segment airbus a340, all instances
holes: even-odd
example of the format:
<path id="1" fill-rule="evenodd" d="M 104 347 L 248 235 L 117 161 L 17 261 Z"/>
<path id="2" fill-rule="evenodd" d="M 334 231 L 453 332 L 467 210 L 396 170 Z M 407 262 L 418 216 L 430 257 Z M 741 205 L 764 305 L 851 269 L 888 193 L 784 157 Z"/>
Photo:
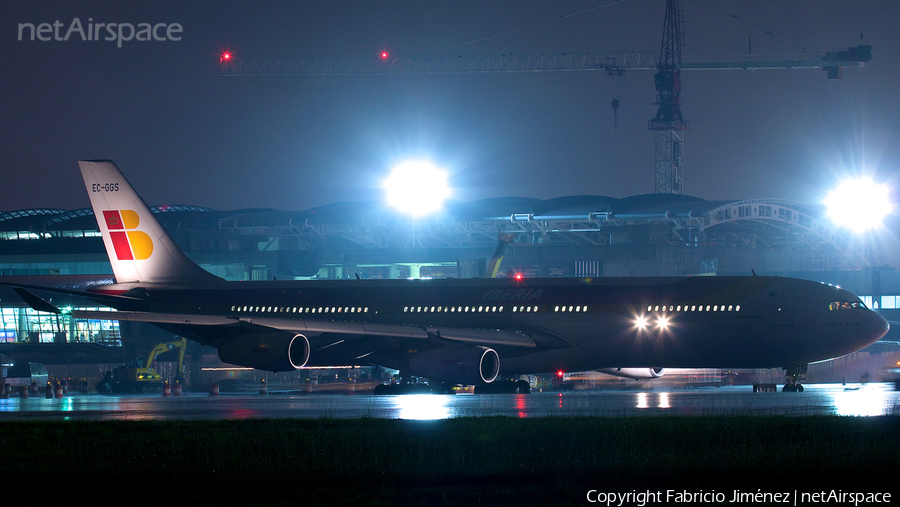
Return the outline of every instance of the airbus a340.
<path id="1" fill-rule="evenodd" d="M 78 293 L 119 311 L 115 312 L 72 311 L 74 317 L 147 322 L 174 333 L 216 348 L 225 363 L 272 371 L 287 371 L 306 366 L 373 364 L 399 370 L 404 381 L 413 375 L 447 383 L 474 385 L 490 383 L 500 375 L 597 370 L 653 373 L 669 367 L 786 368 L 788 375 L 787 390 L 802 390 L 799 380 L 808 363 L 847 354 L 875 342 L 888 331 L 888 323 L 849 291 L 817 282 L 773 276 L 712 277 L 377 280 L 268 281 L 234 282 L 220 279 L 199 267 L 178 247 L 112 161 L 79 161 L 84 180 L 117 282 Z M 34 307 L 52 312 L 56 309 L 23 289 L 19 291 Z"/>

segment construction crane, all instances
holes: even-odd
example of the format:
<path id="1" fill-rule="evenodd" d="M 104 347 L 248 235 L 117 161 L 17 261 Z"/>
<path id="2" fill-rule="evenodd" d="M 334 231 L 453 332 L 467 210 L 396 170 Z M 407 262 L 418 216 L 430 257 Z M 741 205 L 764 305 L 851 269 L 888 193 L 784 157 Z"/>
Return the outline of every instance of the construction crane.
<path id="1" fill-rule="evenodd" d="M 664 28 L 657 71 L 654 75 L 654 80 L 657 97 L 658 113 L 648 122 L 649 129 L 657 131 L 655 157 L 655 193 L 682 193 L 682 161 L 683 131 L 690 129 L 690 124 L 683 119 L 681 108 L 681 88 L 680 73 L 683 21 L 680 0 L 667 0 Z"/>
<path id="2" fill-rule="evenodd" d="M 655 193 L 683 193 L 683 133 L 690 128 L 690 123 L 683 119 L 680 75 L 682 71 L 707 70 L 820 69 L 827 71 L 827 79 L 842 79 L 844 68 L 864 67 L 872 59 L 872 45 L 864 45 L 838 50 L 789 54 L 725 56 L 698 59 L 682 58 L 683 22 L 680 0 L 667 0 L 663 36 L 659 55 L 646 51 L 484 56 L 449 56 L 406 58 L 393 58 L 383 51 L 377 58 L 361 59 L 327 59 L 239 61 L 229 52 L 220 57 L 222 78 L 273 76 L 349 76 L 370 75 L 511 73 L 516 72 L 605 72 L 611 76 L 621 76 L 627 71 L 653 70 L 659 112 L 648 123 L 649 129 L 657 132 L 655 143 Z M 618 101 L 613 99 L 612 108 L 617 111 Z"/>

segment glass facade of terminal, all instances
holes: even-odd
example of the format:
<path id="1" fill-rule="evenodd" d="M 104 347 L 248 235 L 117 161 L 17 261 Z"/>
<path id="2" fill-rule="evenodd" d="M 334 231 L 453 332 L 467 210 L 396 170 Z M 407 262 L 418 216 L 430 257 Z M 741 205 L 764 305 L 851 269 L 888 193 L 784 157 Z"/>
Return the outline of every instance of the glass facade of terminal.
<path id="1" fill-rule="evenodd" d="M 75 319 L 65 312 L 59 315 L 35 311 L 30 308 L 0 307 L 0 343 L 94 343 L 117 346 L 121 345 L 121 336 L 118 320 Z M 95 308 L 77 308 L 77 310 L 109 310 L 105 308 L 93 307 Z"/>

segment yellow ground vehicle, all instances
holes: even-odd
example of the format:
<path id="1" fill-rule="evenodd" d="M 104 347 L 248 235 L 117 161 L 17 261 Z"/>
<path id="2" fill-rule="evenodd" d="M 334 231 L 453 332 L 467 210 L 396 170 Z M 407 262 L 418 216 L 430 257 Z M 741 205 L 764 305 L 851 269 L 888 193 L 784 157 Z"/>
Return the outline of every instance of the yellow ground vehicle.
<path id="1" fill-rule="evenodd" d="M 163 384 L 163 377 L 153 368 L 158 355 L 178 348 L 177 371 L 174 381 L 181 382 L 184 378 L 184 358 L 187 342 L 186 338 L 181 339 L 157 344 L 150 352 L 145 362 L 141 363 L 136 359 L 107 372 L 104 378 L 96 387 L 99 392 L 107 394 L 112 393 L 140 393 L 157 388 Z"/>
<path id="2" fill-rule="evenodd" d="M 501 234 L 498 235 L 498 244 L 491 259 L 489 261 L 485 276 L 488 278 L 496 278 L 500 265 L 508 249 L 510 244 L 515 239 L 515 234 Z"/>

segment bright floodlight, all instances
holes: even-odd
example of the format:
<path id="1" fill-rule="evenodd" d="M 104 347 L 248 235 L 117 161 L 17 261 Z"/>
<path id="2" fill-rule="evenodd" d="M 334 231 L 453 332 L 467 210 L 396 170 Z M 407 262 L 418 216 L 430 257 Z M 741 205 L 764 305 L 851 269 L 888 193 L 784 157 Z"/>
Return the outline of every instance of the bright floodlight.
<path id="1" fill-rule="evenodd" d="M 443 203 L 450 195 L 446 173 L 428 162 L 420 161 L 411 161 L 402 164 L 392 170 L 391 174 L 384 182 L 383 186 L 387 192 L 386 199 L 390 205 L 405 213 L 416 216 L 431 213 L 440 209 Z"/>
<path id="2" fill-rule="evenodd" d="M 838 225 L 860 232 L 879 225 L 884 217 L 891 212 L 894 206 L 893 191 L 888 185 L 875 183 L 866 177 L 860 179 L 846 180 L 828 194 L 825 201 L 829 218 Z"/>

